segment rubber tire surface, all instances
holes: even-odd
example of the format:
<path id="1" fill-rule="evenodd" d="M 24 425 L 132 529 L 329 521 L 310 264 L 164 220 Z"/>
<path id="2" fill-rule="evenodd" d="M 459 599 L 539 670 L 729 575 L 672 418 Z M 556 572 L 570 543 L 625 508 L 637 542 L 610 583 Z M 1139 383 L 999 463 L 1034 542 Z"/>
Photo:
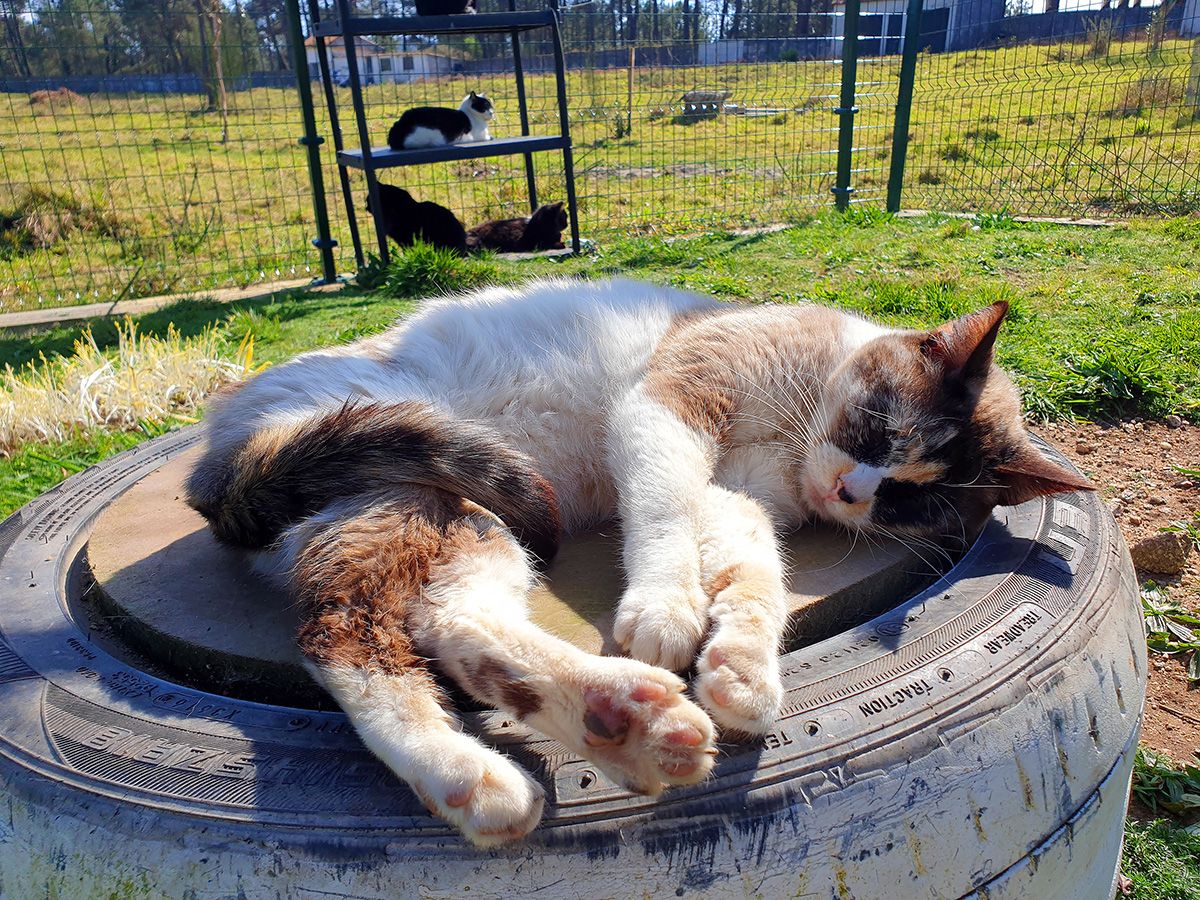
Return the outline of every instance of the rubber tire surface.
<path id="1" fill-rule="evenodd" d="M 1094 495 L 1068 494 L 998 511 L 970 552 L 938 583 L 861 627 L 783 657 L 787 699 L 778 728 L 755 746 L 730 746 L 709 782 L 650 801 L 617 789 L 559 746 L 492 712 L 468 716 L 468 725 L 532 771 L 548 790 L 547 818 L 524 844 L 488 854 L 470 849 L 363 748 L 342 714 L 256 704 L 197 691 L 150 676 L 102 650 L 75 620 L 70 599 L 82 590 L 79 560 L 95 517 L 115 497 L 199 438 L 191 429 L 149 442 L 73 477 L 15 513 L 0 531 L 0 897 L 95 896 L 291 897 L 514 896 L 624 897 L 637 895 L 876 897 L 1111 897 L 1129 774 L 1144 695 L 1146 656 L 1134 571 L 1112 518 Z"/>

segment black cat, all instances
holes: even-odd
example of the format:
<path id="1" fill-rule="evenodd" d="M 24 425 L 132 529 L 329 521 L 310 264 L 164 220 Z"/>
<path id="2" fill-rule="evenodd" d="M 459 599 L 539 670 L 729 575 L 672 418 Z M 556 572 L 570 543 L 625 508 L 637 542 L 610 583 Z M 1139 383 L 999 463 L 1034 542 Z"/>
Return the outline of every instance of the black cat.
<path id="1" fill-rule="evenodd" d="M 464 227 L 451 210 L 432 202 L 418 202 L 405 190 L 392 185 L 379 183 L 378 187 L 382 210 L 381 214 L 387 235 L 401 247 L 411 246 L 417 238 L 432 246 L 451 249 L 465 255 L 467 251 L 466 234 Z M 367 203 L 368 211 L 373 212 L 369 196 Z"/>
<path id="2" fill-rule="evenodd" d="M 553 249 L 563 249 L 562 233 L 568 223 L 568 217 L 562 202 L 541 205 L 531 216 L 491 221 L 472 228 L 467 233 L 467 247 L 473 250 L 487 249 L 511 252 L 528 252 Z"/>
<path id="3" fill-rule="evenodd" d="M 486 141 L 492 139 L 488 130 L 488 123 L 494 115 L 492 102 L 484 95 L 472 91 L 463 100 L 457 110 L 443 107 L 419 107 L 407 110 L 393 125 L 388 134 L 388 145 L 392 150 L 412 149 L 443 146 L 464 141 Z"/>
<path id="4" fill-rule="evenodd" d="M 477 13 L 477 0 L 438 0 L 415 0 L 416 13 L 421 16 L 436 15 L 471 14 Z"/>

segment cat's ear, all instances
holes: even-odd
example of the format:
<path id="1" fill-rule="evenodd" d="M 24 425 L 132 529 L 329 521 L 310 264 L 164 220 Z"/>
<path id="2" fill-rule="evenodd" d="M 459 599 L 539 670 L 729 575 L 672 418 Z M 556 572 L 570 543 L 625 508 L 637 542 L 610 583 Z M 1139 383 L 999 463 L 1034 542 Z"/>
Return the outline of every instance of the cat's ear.
<path id="1" fill-rule="evenodd" d="M 1006 301 L 999 301 L 979 311 L 968 314 L 934 329 L 921 344 L 921 353 L 941 363 L 946 381 L 968 382 L 985 377 L 992 363 L 995 340 L 1009 306 Z"/>
<path id="2" fill-rule="evenodd" d="M 476 98 L 477 94 L 475 90 L 471 90 L 469 94 L 470 99 L 471 98 Z"/>
<path id="3" fill-rule="evenodd" d="M 1040 496 L 1064 492 L 1097 490 L 1091 482 L 1066 467 L 1045 458 L 1029 441 L 1025 439 L 1024 444 L 1013 457 L 993 467 L 995 478 L 1003 489 L 999 504 L 1014 506 Z"/>

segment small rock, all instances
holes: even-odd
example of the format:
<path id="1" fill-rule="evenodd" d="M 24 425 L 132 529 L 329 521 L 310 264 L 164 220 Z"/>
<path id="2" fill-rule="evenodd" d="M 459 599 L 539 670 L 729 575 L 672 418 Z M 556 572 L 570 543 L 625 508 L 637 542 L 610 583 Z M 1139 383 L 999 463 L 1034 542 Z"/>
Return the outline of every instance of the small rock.
<path id="1" fill-rule="evenodd" d="M 1189 480 L 1185 480 L 1174 483 L 1173 487 L 1177 488 L 1188 489 L 1194 487 L 1194 483 Z"/>
<path id="2" fill-rule="evenodd" d="M 1167 501 L 1160 496 L 1153 496 L 1148 499 L 1148 504 L 1155 506 L 1161 506 L 1165 505 Z"/>
<path id="3" fill-rule="evenodd" d="M 1135 514 L 1131 514 L 1126 520 L 1127 524 L 1131 526 L 1137 526 L 1141 524 L 1142 520 L 1139 516 Z"/>
<path id="4" fill-rule="evenodd" d="M 1164 421 L 1167 427 L 1175 429 L 1175 428 L 1179 428 L 1184 424 L 1182 418 L 1177 415 L 1171 414 L 1165 417 Z"/>
<path id="5" fill-rule="evenodd" d="M 1097 449 L 1096 445 L 1083 441 L 1079 441 L 1076 445 L 1076 452 L 1082 455 L 1092 454 Z"/>
<path id="6" fill-rule="evenodd" d="M 1125 489 L 1120 495 L 1120 499 L 1127 501 L 1131 501 L 1137 497 L 1137 492 L 1132 489 Z"/>
<path id="7" fill-rule="evenodd" d="M 1124 504 L 1119 500 L 1114 500 L 1109 503 L 1110 510 L 1115 517 L 1121 515 L 1124 510 Z"/>
<path id="8" fill-rule="evenodd" d="M 1190 538 L 1184 534 L 1172 532 L 1166 532 L 1142 539 L 1131 548 L 1131 555 L 1136 566 L 1140 569 L 1163 574 L 1172 575 L 1181 573 L 1186 566 L 1192 544 Z"/>
<path id="9" fill-rule="evenodd" d="M 1173 447 L 1170 441 L 1164 441 L 1166 440 L 1160 442 L 1160 447 L 1165 450 L 1169 450 Z"/>
<path id="10" fill-rule="evenodd" d="M 1165 665 L 1160 661 L 1156 660 L 1153 664 L 1153 668 L 1157 671 L 1162 671 Z"/>

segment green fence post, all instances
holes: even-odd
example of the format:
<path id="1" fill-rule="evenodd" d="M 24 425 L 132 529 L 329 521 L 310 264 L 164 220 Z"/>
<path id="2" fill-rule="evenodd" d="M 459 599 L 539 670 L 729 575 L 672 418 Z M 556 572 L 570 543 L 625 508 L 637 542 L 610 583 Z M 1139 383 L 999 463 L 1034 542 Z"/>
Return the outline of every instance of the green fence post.
<path id="1" fill-rule="evenodd" d="M 859 20 L 860 0 L 846 0 L 844 17 L 840 103 L 834 112 L 840 116 L 836 181 L 833 189 L 837 210 L 844 211 L 849 207 L 850 194 L 855 190 L 850 185 L 853 143 L 854 116 L 857 111 L 855 104 L 857 65 L 857 43 Z"/>
<path id="2" fill-rule="evenodd" d="M 333 283 L 337 276 L 333 252 L 337 242 L 331 238 L 319 146 L 325 141 L 317 133 L 311 88 L 300 20 L 299 0 L 286 0 L 290 46 L 294 72 L 295 71 L 303 121 L 304 133 L 298 142 L 306 148 L 318 237 L 311 242 L 321 253 L 323 283 Z"/>
<path id="3" fill-rule="evenodd" d="M 923 0 L 909 0 L 907 9 L 897 102 L 895 111 L 890 171 L 888 183 L 886 208 L 888 212 L 899 212 L 907 152 L 912 99 L 914 89 Z"/>

